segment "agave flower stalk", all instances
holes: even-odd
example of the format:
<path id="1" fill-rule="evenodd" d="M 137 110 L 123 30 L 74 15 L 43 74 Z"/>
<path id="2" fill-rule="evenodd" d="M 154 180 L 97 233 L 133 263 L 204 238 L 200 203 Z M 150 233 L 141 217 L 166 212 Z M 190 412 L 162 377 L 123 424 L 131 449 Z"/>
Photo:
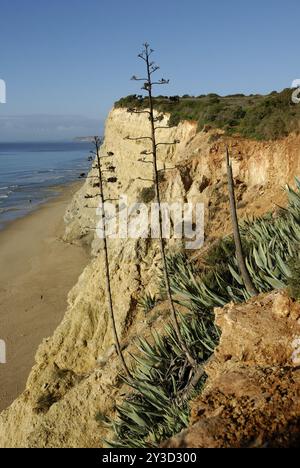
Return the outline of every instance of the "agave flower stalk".
<path id="1" fill-rule="evenodd" d="M 227 172 L 228 184 L 230 203 L 230 208 L 233 230 L 233 232 L 236 250 L 236 255 L 240 272 L 242 276 L 245 286 L 248 292 L 251 296 L 255 296 L 260 294 L 254 285 L 247 268 L 243 251 L 241 236 L 239 228 L 235 194 L 233 174 L 228 147 L 226 149 L 226 158 Z"/>
<path id="2" fill-rule="evenodd" d="M 95 137 L 94 140 L 95 149 L 95 153 L 97 160 L 98 175 L 99 181 L 100 198 L 102 206 L 102 225 L 103 235 L 105 268 L 106 288 L 109 313 L 112 325 L 113 332 L 114 338 L 115 346 L 123 368 L 128 378 L 132 377 L 125 360 L 123 354 L 121 347 L 120 342 L 117 331 L 113 305 L 111 283 L 110 268 L 108 250 L 108 245 L 106 233 L 105 216 L 105 208 L 104 210 L 105 203 L 104 192 L 103 188 L 104 184 L 104 181 L 101 163 L 100 150 L 101 141 L 100 141 L 99 137 Z"/>
<path id="3" fill-rule="evenodd" d="M 172 295 L 170 280 L 168 270 L 166 251 L 163 236 L 163 225 L 161 203 L 161 197 L 159 184 L 160 178 L 159 176 L 157 150 L 160 145 L 173 145 L 179 143 L 178 141 L 168 142 L 161 142 L 157 143 L 156 136 L 156 130 L 163 127 L 156 126 L 157 122 L 162 121 L 160 117 L 156 118 L 154 113 L 153 92 L 153 85 L 164 85 L 169 83 L 169 80 L 162 79 L 155 82 L 152 79 L 152 75 L 160 68 L 155 63 L 150 60 L 150 57 L 154 51 L 150 48 L 149 44 L 146 43 L 142 52 L 139 56 L 146 64 L 147 78 L 138 78 L 134 76 L 131 78 L 136 81 L 143 81 L 144 85 L 142 89 L 148 93 L 149 107 L 149 111 L 140 111 L 132 109 L 133 112 L 140 113 L 148 113 L 151 129 L 151 136 L 138 138 L 140 140 L 145 139 L 149 139 L 153 150 L 147 154 L 152 154 L 153 170 L 156 200 L 159 213 L 159 235 L 160 249 L 162 258 L 165 286 L 173 322 L 179 343 L 186 355 L 188 360 L 192 367 L 197 367 L 197 363 L 187 346 L 181 332 L 180 326 L 175 307 Z"/>

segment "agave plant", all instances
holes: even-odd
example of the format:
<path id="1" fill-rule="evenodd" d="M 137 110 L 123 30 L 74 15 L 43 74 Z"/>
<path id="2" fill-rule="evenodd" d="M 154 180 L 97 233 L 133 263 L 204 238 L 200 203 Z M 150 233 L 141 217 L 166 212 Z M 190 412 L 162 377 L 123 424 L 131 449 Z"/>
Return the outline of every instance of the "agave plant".
<path id="1" fill-rule="evenodd" d="M 145 315 L 149 313 L 157 304 L 158 302 L 158 297 L 157 299 L 156 295 L 151 295 L 149 292 L 142 297 L 140 299 L 138 302 L 139 307 L 144 310 Z"/>
<path id="2" fill-rule="evenodd" d="M 246 264 L 254 285 L 259 292 L 266 292 L 274 289 L 281 289 L 285 287 L 291 275 L 290 260 L 295 257 L 299 249 L 300 239 L 300 182 L 297 178 L 297 192 L 288 187 L 287 191 L 289 202 L 288 208 L 275 217 L 270 213 L 264 217 L 245 221 L 241 226 L 242 239 L 247 253 Z M 250 295 L 244 285 L 243 279 L 240 274 L 236 257 L 230 254 L 231 250 L 232 240 L 228 237 L 221 240 L 218 245 L 214 247 L 214 254 L 208 253 L 207 258 L 210 265 L 208 270 L 200 271 L 190 263 L 184 254 L 180 254 L 168 259 L 168 265 L 173 293 L 177 295 L 177 301 L 201 314 L 207 314 L 215 307 L 222 306 L 230 301 L 241 302 L 249 299 Z M 219 258 L 215 257 L 215 252 L 219 253 Z"/>
<path id="3" fill-rule="evenodd" d="M 138 353 L 132 356 L 136 364 L 132 379 L 124 379 L 129 386 L 135 391 L 117 408 L 118 418 L 111 423 L 115 436 L 115 441 L 105 442 L 109 447 L 120 448 L 154 447 L 161 441 L 179 432 L 188 425 L 189 415 L 189 406 L 188 401 L 195 393 L 194 387 L 190 387 L 195 371 L 188 360 L 178 341 L 177 335 L 172 323 L 166 327 L 166 333 L 164 337 L 154 333 L 152 344 L 144 339 L 139 339 L 136 344 Z M 185 340 L 194 349 L 198 362 L 205 362 L 212 353 L 219 339 L 219 332 L 211 320 L 199 320 L 192 313 L 187 316 L 180 316 L 181 330 Z M 205 381 L 204 374 L 200 379 L 196 387 L 199 392 Z"/>
<path id="4" fill-rule="evenodd" d="M 286 189 L 289 201 L 289 210 L 288 208 L 289 213 L 293 215 L 298 222 L 300 222 L 300 179 L 296 177 L 295 182 L 296 180 L 296 190 L 298 191 L 294 191 L 291 187 L 287 186 Z"/>
<path id="5" fill-rule="evenodd" d="M 124 379 L 133 390 L 118 409 L 118 418 L 110 423 L 115 434 L 115 440 L 107 444 L 112 447 L 153 447 L 163 440 L 179 432 L 189 423 L 189 398 L 193 395 L 188 391 L 195 370 L 188 361 L 179 343 L 177 334 L 172 324 L 166 326 L 166 332 L 164 338 L 157 334 L 153 335 L 153 344 L 141 338 L 137 344 L 138 353 L 132 356 L 136 365 L 131 379 Z M 239 271 L 237 261 L 231 250 L 232 239 L 228 237 L 214 247 L 214 256 L 210 251 L 207 257 L 208 268 L 201 268 L 189 261 L 185 254 L 181 253 L 169 256 L 167 262 L 172 291 L 178 302 L 186 306 L 190 311 L 189 315 L 180 316 L 181 333 L 188 346 L 193 352 L 198 363 L 204 363 L 212 354 L 219 340 L 219 333 L 214 324 L 213 307 L 226 305 L 229 301 L 242 302 L 250 298 Z M 276 218 L 271 214 L 252 220 L 246 220 L 241 226 L 241 235 L 247 253 L 246 264 L 255 287 L 262 292 L 289 286 L 295 296 L 300 297 L 299 287 L 300 203 L 300 180 L 296 179 L 297 191 L 287 187 L 288 209 L 282 210 Z M 206 378 L 202 376 L 195 391 L 200 392 Z M 152 305 L 152 298 L 146 297 L 143 305 Z M 165 286 L 161 279 L 162 292 Z"/>

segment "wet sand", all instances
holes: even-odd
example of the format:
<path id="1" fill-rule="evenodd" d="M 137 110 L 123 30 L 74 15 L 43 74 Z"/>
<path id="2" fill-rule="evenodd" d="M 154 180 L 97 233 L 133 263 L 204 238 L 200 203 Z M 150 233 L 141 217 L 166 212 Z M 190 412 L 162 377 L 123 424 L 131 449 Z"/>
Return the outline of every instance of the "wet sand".
<path id="1" fill-rule="evenodd" d="M 65 243 L 62 239 L 64 228 L 63 218 L 66 208 L 75 192 L 81 184 L 77 183 L 59 189 L 60 193 L 57 197 L 23 218 L 10 223 L 4 230 L 0 231 L 0 340 L 4 340 L 6 344 L 6 364 L 0 364 L 0 411 L 5 408 L 24 390 L 27 378 L 34 363 L 34 357 L 38 347 L 44 338 L 50 336 L 62 319 L 66 309 L 68 292 L 76 283 L 79 276 L 88 262 L 88 254 L 83 248 Z"/>

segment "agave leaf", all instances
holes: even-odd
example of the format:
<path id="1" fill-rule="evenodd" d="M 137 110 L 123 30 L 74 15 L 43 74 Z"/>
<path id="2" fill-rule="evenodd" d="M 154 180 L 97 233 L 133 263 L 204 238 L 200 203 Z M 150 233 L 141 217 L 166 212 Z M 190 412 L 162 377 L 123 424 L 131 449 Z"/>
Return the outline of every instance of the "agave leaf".
<path id="1" fill-rule="evenodd" d="M 284 283 L 274 278 L 269 277 L 265 276 L 265 278 L 266 282 L 272 286 L 272 288 L 277 289 L 283 289 L 285 287 Z"/>
<path id="2" fill-rule="evenodd" d="M 232 268 L 230 264 L 228 265 L 229 269 L 229 270 L 231 274 L 237 282 L 239 284 L 242 286 L 244 285 L 243 281 L 238 273 Z"/>

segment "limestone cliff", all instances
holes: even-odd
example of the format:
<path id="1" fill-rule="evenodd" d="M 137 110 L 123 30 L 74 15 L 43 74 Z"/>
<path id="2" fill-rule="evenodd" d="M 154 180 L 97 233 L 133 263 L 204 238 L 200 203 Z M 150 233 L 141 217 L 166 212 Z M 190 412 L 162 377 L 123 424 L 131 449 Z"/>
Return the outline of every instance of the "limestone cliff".
<path id="1" fill-rule="evenodd" d="M 158 137 L 161 142 L 179 140 L 181 144 L 159 147 L 161 167 L 166 169 L 164 182 L 161 186 L 166 200 L 204 201 L 206 209 L 206 232 L 208 236 L 218 228 L 224 229 L 224 196 L 225 168 L 224 149 L 226 144 L 230 147 L 233 159 L 234 173 L 239 190 L 238 196 L 241 216 L 248 214 L 260 214 L 272 208 L 279 202 L 285 203 L 280 189 L 287 183 L 292 183 L 300 168 L 300 136 L 292 135 L 282 140 L 262 142 L 252 141 L 239 138 L 224 137 L 221 131 L 209 130 L 197 133 L 197 122 L 182 122 L 176 128 L 160 130 Z M 105 139 L 101 154 L 113 153 L 117 167 L 119 182 L 110 192 L 111 198 L 116 198 L 121 194 L 126 194 L 130 201 L 135 201 L 142 188 L 152 183 L 139 180 L 138 178 L 148 179 L 152 178 L 151 167 L 138 161 L 141 157 L 141 151 L 148 147 L 145 141 L 131 141 L 126 139 L 127 136 L 136 137 L 149 135 L 149 122 L 144 114 L 129 114 L 125 109 L 115 109 L 109 114 L 106 125 Z M 96 195 L 97 191 L 93 179 L 87 179 L 86 183 L 78 193 L 66 214 L 66 239 L 70 241 L 90 243 L 93 237 L 89 227 L 95 225 L 95 210 L 90 210 L 91 203 L 83 197 Z M 97 241 L 92 252 L 97 252 Z M 92 170 L 91 177 L 96 176 L 96 172 Z M 161 124 L 167 124 L 168 117 Z M 231 227 L 226 225 L 227 231 Z"/>
<path id="2" fill-rule="evenodd" d="M 69 305 L 64 318 L 52 337 L 43 341 L 36 355 L 36 364 L 29 377 L 25 392 L 0 417 L 0 447 L 98 447 L 105 432 L 96 424 L 95 415 L 98 411 L 108 414 L 113 412 L 115 401 L 121 398 L 122 388 L 117 376 L 119 370 L 113 347 L 113 342 L 104 292 L 103 261 L 100 241 L 95 233 L 98 218 L 96 211 L 98 190 L 94 167 L 83 186 L 75 196 L 66 214 L 66 229 L 65 240 L 90 246 L 92 255 L 90 263 L 69 295 Z M 178 145 L 160 147 L 160 167 L 166 169 L 161 185 L 164 198 L 169 201 L 185 201 L 204 202 L 206 213 L 206 237 L 208 241 L 231 230 L 226 197 L 224 150 L 225 143 L 231 147 L 238 194 L 240 215 L 263 213 L 285 200 L 280 188 L 300 173 L 300 137 L 292 135 L 285 139 L 275 142 L 256 142 L 224 137 L 221 132 L 211 131 L 197 133 L 196 124 L 185 121 L 175 128 L 160 131 L 161 141 L 181 140 Z M 148 333 L 146 320 L 137 307 L 137 299 L 145 290 L 156 291 L 160 263 L 156 241 L 115 239 L 110 241 L 110 260 L 112 268 L 114 299 L 118 330 L 124 345 L 126 359 L 132 349 L 132 336 Z M 145 147 L 145 142 L 129 141 L 126 137 L 149 136 L 149 123 L 145 115 L 132 115 L 121 109 L 115 109 L 110 114 L 107 121 L 102 156 L 112 152 L 118 182 L 107 187 L 107 198 L 114 199 L 125 193 L 130 203 L 140 199 L 143 187 L 153 185 L 138 178 L 152 179 L 151 166 L 138 162 Z M 153 326 L 160 327 L 160 318 L 153 319 Z"/>

